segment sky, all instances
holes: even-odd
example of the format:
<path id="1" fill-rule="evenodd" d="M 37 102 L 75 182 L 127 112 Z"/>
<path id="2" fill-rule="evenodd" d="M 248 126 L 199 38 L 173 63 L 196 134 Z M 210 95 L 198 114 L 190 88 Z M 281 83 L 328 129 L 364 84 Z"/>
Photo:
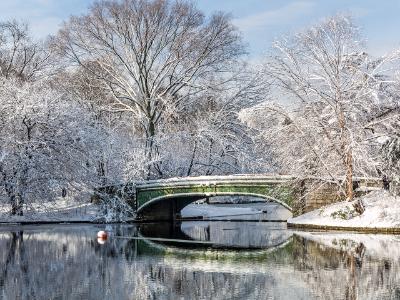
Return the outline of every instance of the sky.
<path id="1" fill-rule="evenodd" d="M 273 41 L 283 35 L 298 31 L 317 23 L 325 17 L 341 13 L 353 15 L 357 25 L 361 27 L 361 31 L 365 39 L 370 53 L 376 56 L 382 55 L 400 46 L 400 19 L 399 15 L 400 9 L 400 0 L 194 0 L 198 7 L 208 16 L 217 11 L 222 11 L 230 13 L 234 23 L 242 33 L 243 38 L 247 45 L 250 57 L 256 59 L 261 58 L 270 47 Z M 85 13 L 93 0 L 0 0 L 0 20 L 14 19 L 26 21 L 30 24 L 32 33 L 35 37 L 40 38 L 56 33 L 60 25 L 72 15 L 79 15 Z"/>

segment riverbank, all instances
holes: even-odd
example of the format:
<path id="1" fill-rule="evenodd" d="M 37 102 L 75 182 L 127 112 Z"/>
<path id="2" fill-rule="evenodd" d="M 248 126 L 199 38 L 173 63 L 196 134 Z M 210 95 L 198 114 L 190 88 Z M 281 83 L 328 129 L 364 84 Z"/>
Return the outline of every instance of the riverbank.
<path id="1" fill-rule="evenodd" d="M 0 206 L 0 223 L 9 223 L 32 224 L 61 223 L 98 223 L 102 215 L 99 206 L 91 203 L 79 203 L 74 201 L 64 200 L 58 200 L 53 202 L 35 203 L 28 205 L 24 208 L 24 216 L 11 215 L 10 212 L 11 208 L 6 205 Z"/>
<path id="2" fill-rule="evenodd" d="M 81 203 L 70 200 L 57 200 L 53 202 L 37 203 L 24 207 L 24 216 L 14 216 L 10 214 L 11 208 L 6 205 L 0 206 L 0 224 L 38 224 L 61 223 L 107 223 L 106 219 L 113 224 L 112 219 L 107 219 L 104 212 L 99 205 L 88 203 Z M 216 220 L 248 220 L 261 221 L 267 219 L 273 221 L 281 220 L 285 221 L 292 216 L 290 212 L 279 204 L 269 203 L 261 203 L 235 204 L 191 204 L 185 207 L 181 213 L 182 220 L 187 219 Z M 135 221 L 133 219 L 126 219 L 125 222 Z"/>
<path id="3" fill-rule="evenodd" d="M 326 206 L 294 218 L 288 219 L 288 227 L 305 229 L 330 230 L 357 231 L 376 233 L 378 232 L 389 233 L 400 233 L 400 197 L 393 196 L 389 192 L 382 190 L 377 190 L 365 195 L 361 200 L 364 206 L 365 210 L 362 215 L 358 215 L 353 206 L 358 199 L 351 202 L 345 201 Z"/>

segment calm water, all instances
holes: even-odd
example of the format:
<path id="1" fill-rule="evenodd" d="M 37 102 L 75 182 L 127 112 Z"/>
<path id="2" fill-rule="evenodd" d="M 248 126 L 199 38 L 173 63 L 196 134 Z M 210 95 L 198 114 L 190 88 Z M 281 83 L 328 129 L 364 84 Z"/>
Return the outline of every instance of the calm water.
<path id="1" fill-rule="evenodd" d="M 284 223 L 230 222 L 189 222 L 180 224 L 156 224 L 103 226 L 99 225 L 11 226 L 0 228 L 0 299 L 400 299 L 400 236 L 327 233 L 307 233 L 288 231 Z M 111 236 L 105 244 L 99 244 L 96 238 L 97 230 L 106 229 L 112 231 Z M 192 243 L 180 243 L 162 240 L 166 238 L 188 240 Z"/>

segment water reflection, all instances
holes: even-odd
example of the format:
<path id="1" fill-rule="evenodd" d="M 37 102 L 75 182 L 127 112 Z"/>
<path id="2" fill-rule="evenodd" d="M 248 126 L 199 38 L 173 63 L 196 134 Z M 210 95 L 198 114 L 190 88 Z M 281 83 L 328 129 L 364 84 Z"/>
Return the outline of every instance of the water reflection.
<path id="1" fill-rule="evenodd" d="M 204 247 L 232 249 L 263 249 L 276 247 L 283 244 L 289 240 L 293 233 L 287 229 L 286 223 L 280 222 L 261 223 L 257 222 L 232 222 L 216 221 L 212 222 L 206 221 L 190 221 L 179 223 L 160 223 L 144 224 L 137 226 L 142 237 L 149 237 L 189 240 L 193 240 L 193 246 L 199 247 L 202 245 L 194 241 L 209 242 Z M 188 247 L 188 243 L 182 244 L 174 242 L 163 242 L 163 244 Z"/>
<path id="2" fill-rule="evenodd" d="M 35 226 L 0 228 L 0 299 L 199 299 L 400 299 L 400 237 L 392 235 L 369 235 L 289 232 L 282 224 L 256 223 L 216 223 L 192 222 L 168 227 L 164 225 L 157 228 L 146 225 L 117 225 L 108 227 L 112 234 L 104 245 L 97 244 L 96 233 L 105 226 L 85 225 Z M 126 238 L 131 237 L 169 237 L 208 241 L 227 246 L 223 249 L 200 248 L 172 245 L 147 240 Z"/>
<path id="3" fill-rule="evenodd" d="M 298 258 L 295 266 L 300 270 L 306 270 L 311 275 L 305 283 L 318 294 L 326 295 L 325 299 L 400 299 L 400 235 L 391 235 L 344 233 L 317 233 L 297 232 L 295 241 L 302 241 L 302 246 L 295 246 Z"/>

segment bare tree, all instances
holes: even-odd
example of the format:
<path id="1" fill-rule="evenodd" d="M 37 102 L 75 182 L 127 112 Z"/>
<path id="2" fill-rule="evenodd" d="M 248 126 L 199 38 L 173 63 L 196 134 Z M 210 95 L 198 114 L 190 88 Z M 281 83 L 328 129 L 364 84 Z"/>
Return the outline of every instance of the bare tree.
<path id="1" fill-rule="evenodd" d="M 215 82 L 228 79 L 224 75 L 239 56 L 244 52 L 239 35 L 226 14 L 218 13 L 207 19 L 190 2 L 161 0 L 124 0 L 122 1 L 99 1 L 94 4 L 87 15 L 79 17 L 72 17 L 59 33 L 54 44 L 59 51 L 73 62 L 86 69 L 98 78 L 113 97 L 113 103 L 109 109 L 115 112 L 125 111 L 132 113 L 145 140 L 147 157 L 150 162 L 154 153 L 154 138 L 166 110 L 178 108 L 184 103 L 190 100 L 192 95 L 207 88 L 204 83 L 204 79 L 214 76 Z"/>
<path id="2" fill-rule="evenodd" d="M 28 81 L 36 79 L 41 75 L 43 75 L 42 71 L 47 67 L 50 61 L 50 55 L 46 50 L 44 44 L 40 42 L 36 42 L 32 41 L 29 35 L 29 30 L 26 24 L 19 23 L 15 21 L 0 22 L 0 75 L 6 78 L 15 77 L 19 78 L 21 80 Z"/>

